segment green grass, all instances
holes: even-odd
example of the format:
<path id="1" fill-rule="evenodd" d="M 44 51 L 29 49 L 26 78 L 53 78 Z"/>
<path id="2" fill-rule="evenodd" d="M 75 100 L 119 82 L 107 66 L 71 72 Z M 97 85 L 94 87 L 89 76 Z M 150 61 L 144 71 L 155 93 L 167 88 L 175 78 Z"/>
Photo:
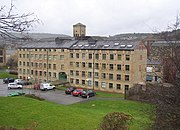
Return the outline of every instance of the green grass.
<path id="1" fill-rule="evenodd" d="M 51 130 L 49 129 L 58 130 L 92 130 L 99 129 L 99 125 L 103 117 L 108 113 L 116 111 L 123 112 L 132 115 L 134 119 L 130 126 L 130 130 L 143 130 L 149 127 L 152 122 L 151 118 L 153 117 L 152 112 L 153 114 L 154 107 L 150 105 L 131 101 L 120 100 L 114 101 L 116 100 L 95 100 L 66 106 L 53 103 L 45 101 L 39 101 L 31 98 L 23 97 L 0 97 L 0 126 L 3 126 L 19 128 L 35 128 L 41 130 Z"/>
<path id="2" fill-rule="evenodd" d="M 124 94 L 116 93 L 111 93 L 98 91 L 96 92 L 97 96 L 96 94 L 97 97 L 102 97 L 115 98 L 124 98 Z"/>
<path id="3" fill-rule="evenodd" d="M 0 69 L 0 79 L 9 78 L 18 78 L 18 76 L 16 75 L 10 74 L 3 69 L 4 70 Z"/>

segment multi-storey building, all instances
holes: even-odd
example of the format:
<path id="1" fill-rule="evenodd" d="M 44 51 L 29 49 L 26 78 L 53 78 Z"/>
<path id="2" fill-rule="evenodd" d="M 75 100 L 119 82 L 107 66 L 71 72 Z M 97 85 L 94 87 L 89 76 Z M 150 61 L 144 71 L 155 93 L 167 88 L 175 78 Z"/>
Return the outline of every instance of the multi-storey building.
<path id="1" fill-rule="evenodd" d="M 19 78 L 29 79 L 28 78 L 40 81 L 50 81 L 59 80 L 68 81 L 71 86 L 79 87 L 98 90 L 104 91 L 124 93 L 124 88 L 132 87 L 135 84 L 145 82 L 146 78 L 146 69 L 147 55 L 147 51 L 144 45 L 141 41 L 125 41 L 127 40 L 119 41 L 99 41 L 93 40 L 88 37 L 89 39 L 80 40 L 66 39 L 57 39 L 53 42 L 48 42 L 30 43 L 25 46 L 20 47 L 18 50 L 19 56 L 18 60 L 18 64 Z"/>
<path id="2" fill-rule="evenodd" d="M 0 46 L 0 66 L 5 66 L 6 62 L 6 52 L 4 46 Z"/>

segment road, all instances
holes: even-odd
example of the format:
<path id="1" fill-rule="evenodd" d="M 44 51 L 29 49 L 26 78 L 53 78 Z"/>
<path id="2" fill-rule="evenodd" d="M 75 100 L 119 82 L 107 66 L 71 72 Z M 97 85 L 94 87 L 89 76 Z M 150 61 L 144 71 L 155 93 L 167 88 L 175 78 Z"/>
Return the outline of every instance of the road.
<path id="1" fill-rule="evenodd" d="M 59 90 L 53 90 L 45 91 L 30 89 L 7 89 L 7 84 L 3 84 L 3 80 L 1 78 L 0 80 L 0 96 L 7 96 L 11 93 L 19 91 L 19 92 L 23 92 L 27 94 L 35 94 L 35 95 L 45 99 L 46 100 L 60 104 L 67 105 L 75 103 L 85 101 L 89 99 L 85 99 L 80 97 L 75 97 L 71 95 L 67 95 L 63 92 L 65 91 Z"/>

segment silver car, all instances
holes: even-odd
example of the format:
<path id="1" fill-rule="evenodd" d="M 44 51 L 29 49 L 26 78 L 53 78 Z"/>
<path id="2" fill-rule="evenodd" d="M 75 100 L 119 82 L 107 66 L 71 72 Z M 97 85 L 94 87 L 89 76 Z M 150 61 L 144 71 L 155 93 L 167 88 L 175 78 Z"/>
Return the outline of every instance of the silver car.
<path id="1" fill-rule="evenodd" d="M 22 85 L 20 85 L 14 82 L 15 83 L 9 83 L 8 85 L 8 89 L 16 88 L 21 89 L 23 88 Z"/>

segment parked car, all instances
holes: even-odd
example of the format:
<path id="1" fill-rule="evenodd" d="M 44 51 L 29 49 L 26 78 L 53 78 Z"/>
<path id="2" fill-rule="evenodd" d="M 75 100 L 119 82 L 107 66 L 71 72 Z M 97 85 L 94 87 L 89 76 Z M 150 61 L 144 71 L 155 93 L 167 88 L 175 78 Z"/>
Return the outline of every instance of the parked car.
<path id="1" fill-rule="evenodd" d="M 9 83 L 8 85 L 8 89 L 16 88 L 21 89 L 23 88 L 22 85 L 16 84 L 18 83 L 12 82 L 14 83 Z"/>
<path id="2" fill-rule="evenodd" d="M 43 90 L 48 90 L 55 89 L 55 86 L 50 83 L 41 83 L 40 85 L 40 89 Z"/>
<path id="3" fill-rule="evenodd" d="M 14 82 L 18 84 L 22 82 L 24 82 L 24 80 L 22 79 L 15 79 Z"/>
<path id="4" fill-rule="evenodd" d="M 70 87 L 65 89 L 65 94 L 72 94 L 72 92 L 77 88 L 73 87 Z"/>
<path id="5" fill-rule="evenodd" d="M 97 94 L 92 90 L 83 90 L 82 95 L 80 95 L 84 98 L 95 96 Z"/>
<path id="6" fill-rule="evenodd" d="M 79 88 L 77 89 L 75 89 L 72 93 L 73 96 L 81 96 L 83 89 Z"/>
<path id="7" fill-rule="evenodd" d="M 5 83 L 5 84 L 14 82 L 15 79 L 13 78 L 5 78 L 4 80 L 3 78 L 3 83 Z"/>

